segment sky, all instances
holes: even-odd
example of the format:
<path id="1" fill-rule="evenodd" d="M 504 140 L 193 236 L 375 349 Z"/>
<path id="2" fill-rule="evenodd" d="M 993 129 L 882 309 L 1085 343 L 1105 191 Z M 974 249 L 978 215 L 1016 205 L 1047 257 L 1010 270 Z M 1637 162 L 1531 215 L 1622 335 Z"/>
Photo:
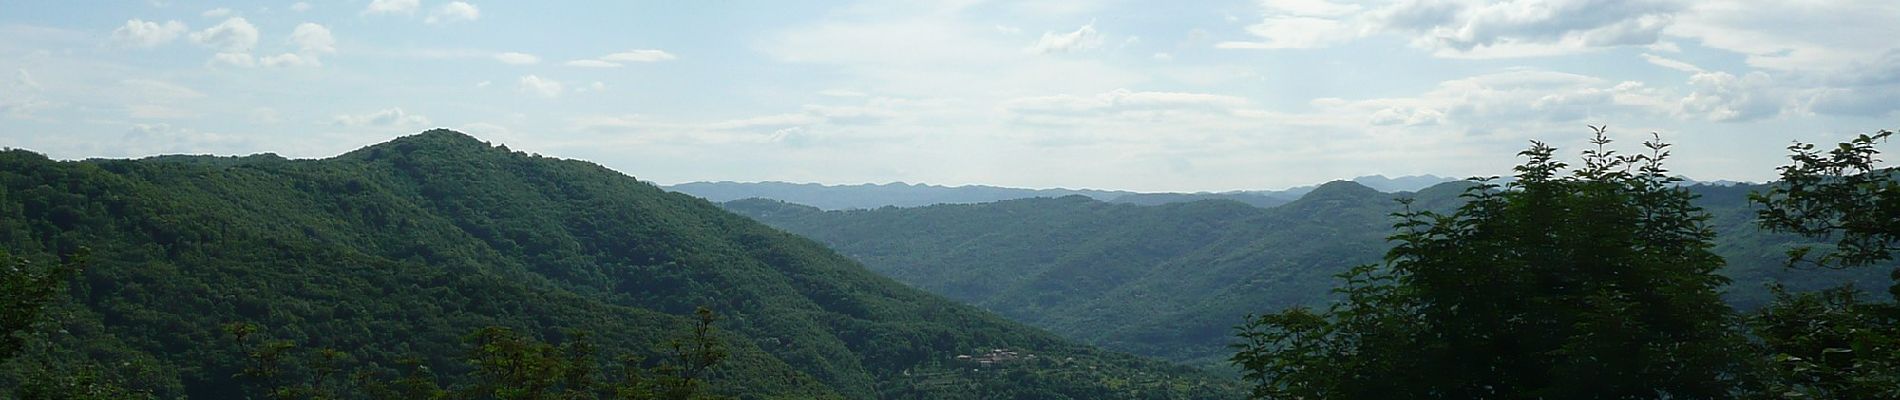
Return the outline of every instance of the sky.
<path id="1" fill-rule="evenodd" d="M 1550 143 L 1570 154 L 1583 149 L 1592 125 L 1607 125 L 1615 148 L 1634 153 L 1653 133 L 1674 144 L 1671 169 L 1698 180 L 1770 180 L 1792 141 L 1829 143 L 1900 124 L 1900 4 L 1895 1 L 1460 0 L 1078 1 L 493 1 L 386 0 L 267 2 L 158 0 L 109 2 L 0 0 L 0 146 L 28 149 L 62 159 L 141 157 L 177 153 L 322 158 L 436 127 L 455 129 L 515 150 L 588 160 L 661 185 L 694 181 L 780 181 L 843 184 L 895 182 L 1163 191 L 1268 190 L 1371 174 L 1464 176 L 1505 174 L 1533 139 Z"/>

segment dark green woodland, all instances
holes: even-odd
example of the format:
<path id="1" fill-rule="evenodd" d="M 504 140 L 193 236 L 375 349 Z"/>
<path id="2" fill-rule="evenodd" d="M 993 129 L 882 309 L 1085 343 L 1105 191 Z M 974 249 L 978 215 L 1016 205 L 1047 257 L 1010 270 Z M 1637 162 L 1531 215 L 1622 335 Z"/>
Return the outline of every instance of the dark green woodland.
<path id="1" fill-rule="evenodd" d="M 436 130 L 320 160 L 290 160 L 267 154 L 244 157 L 169 156 L 135 160 L 55 161 L 23 149 L 0 152 L 0 245 L 8 251 L 7 361 L 0 369 L 0 398 L 64 398 L 83 391 L 115 390 L 158 398 L 254 398 L 291 386 L 318 387 L 309 397 L 373 397 L 362 381 L 386 387 L 424 370 L 435 388 L 476 398 L 555 398 L 560 387 L 526 391 L 470 390 L 497 382 L 481 361 L 495 357 L 522 365 L 556 349 L 572 349 L 583 334 L 593 362 L 563 362 L 561 371 L 592 369 L 602 376 L 685 367 L 668 361 L 669 345 L 693 337 L 697 308 L 715 313 L 711 336 L 726 354 L 701 377 L 707 395 L 747 398 L 1234 398 L 1242 392 L 1231 378 L 1091 348 L 900 284 L 812 242 L 723 211 L 712 203 L 661 189 L 597 165 L 509 151 L 453 131 Z M 1022 356 L 991 363 L 956 358 L 1005 348 Z M 267 379 L 256 379 L 261 355 L 273 360 Z M 50 289 L 27 293 L 10 290 L 15 285 Z"/>
<path id="2" fill-rule="evenodd" d="M 1334 276 L 1354 266 L 1379 261 L 1392 246 L 1386 239 L 1395 220 L 1390 214 L 1406 209 L 1396 199 L 1410 199 L 1412 209 L 1450 212 L 1463 203 L 1470 182 L 1443 183 L 1415 192 L 1388 193 L 1344 181 L 1326 184 L 1287 205 L 1265 208 L 1218 200 L 1143 206 L 1108 203 L 1078 196 L 911 208 L 829 211 L 774 200 L 752 199 L 721 203 L 725 208 L 822 243 L 884 275 L 926 290 L 1103 347 L 1198 365 L 1225 364 L 1232 330 L 1247 314 L 1299 305 L 1320 306 L 1333 299 Z M 1776 283 L 1794 291 L 1813 291 L 1853 282 L 1863 289 L 1882 290 L 1889 284 L 1888 272 L 1878 268 L 1836 269 L 1786 266 L 1786 251 L 1817 240 L 1759 228 L 1749 194 L 1768 189 L 1763 184 L 1687 185 L 1692 203 L 1709 213 L 1708 226 L 1717 233 L 1712 251 L 1727 261 L 1717 272 L 1733 281 L 1720 290 L 1730 305 L 1741 310 L 1755 310 L 1774 300 L 1769 286 Z"/>
<path id="3" fill-rule="evenodd" d="M 1900 399 L 1900 271 L 1892 266 L 1900 244 L 1900 181 L 1879 163 L 1886 130 L 1832 146 L 1795 144 L 1776 183 L 1693 185 L 1666 169 L 1673 147 L 1659 140 L 1621 147 L 1600 127 L 1589 149 L 1557 149 L 1534 141 L 1511 174 L 1390 193 L 1345 180 L 1302 190 L 1298 199 L 1244 202 L 1211 193 L 1105 201 L 1081 195 L 840 212 L 764 198 L 716 203 L 658 187 L 598 165 L 513 151 L 449 130 L 433 130 L 329 158 L 180 156 L 59 161 L 22 149 L 0 155 L 0 399 L 1496 399 Z"/>

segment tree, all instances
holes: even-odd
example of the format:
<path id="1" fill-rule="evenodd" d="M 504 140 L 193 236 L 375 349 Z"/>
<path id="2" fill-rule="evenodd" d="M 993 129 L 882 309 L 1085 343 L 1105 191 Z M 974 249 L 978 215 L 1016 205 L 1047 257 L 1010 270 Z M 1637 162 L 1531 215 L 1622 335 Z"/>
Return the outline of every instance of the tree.
<path id="1" fill-rule="evenodd" d="M 1707 217 L 1661 165 L 1669 155 L 1667 143 L 1646 141 L 1647 153 L 1624 156 L 1609 148 L 1605 129 L 1595 127 L 1595 148 L 1582 152 L 1582 166 L 1573 170 L 1553 157 L 1555 149 L 1539 142 L 1519 154 L 1529 160 L 1516 168 L 1516 180 L 1503 187 L 1483 178 L 1464 194 L 1468 202 L 1451 214 L 1407 210 L 1399 214 L 1385 263 L 1358 267 L 1342 275 L 1341 300 L 1323 311 L 1298 308 L 1248 319 L 1238 330 L 1237 354 L 1231 359 L 1255 386 L 1254 396 L 1266 398 L 1349 399 L 1373 398 L 1464 399 L 1527 398 L 1555 399 L 1730 398 L 1747 370 L 1733 354 L 1745 344 L 1734 328 L 1733 313 L 1715 291 L 1728 280 L 1714 273 L 1724 262 L 1710 251 L 1714 234 L 1706 225 Z"/>
<path id="2" fill-rule="evenodd" d="M 40 320 L 40 315 L 45 306 L 53 301 L 57 295 L 62 294 L 65 282 L 83 266 L 88 252 L 83 249 L 57 266 L 50 267 L 40 267 L 23 258 L 13 256 L 4 250 L 0 250 L 0 362 L 19 354 L 25 340 L 20 336 Z"/>
<path id="3" fill-rule="evenodd" d="M 1873 134 L 1864 134 L 1824 152 L 1812 144 L 1796 143 L 1789 147 L 1793 163 L 1779 168 L 1782 182 L 1766 192 L 1752 195 L 1750 200 L 1763 206 L 1758 212 L 1758 222 L 1765 229 L 1817 238 L 1840 237 L 1833 245 L 1836 250 L 1811 259 L 1812 247 L 1799 247 L 1789 251 L 1790 265 L 1806 262 L 1819 266 L 1840 268 L 1863 266 L 1892 259 L 1895 251 L 1900 251 L 1900 180 L 1896 180 L 1895 170 L 1878 168 L 1880 151 L 1874 145 L 1891 137 L 1895 132 L 1883 130 Z M 1900 270 L 1896 270 L 1896 279 L 1900 279 Z"/>
<path id="4" fill-rule="evenodd" d="M 292 341 L 267 339 L 253 323 L 228 323 L 223 328 L 243 354 L 244 364 L 237 375 L 252 379 L 262 397 L 285 399 L 332 399 L 336 398 L 413 399 L 571 400 L 576 399 L 677 400 L 718 398 L 704 393 L 704 380 L 729 354 L 712 324 L 718 319 L 710 309 L 699 307 L 690 334 L 665 342 L 665 357 L 656 364 L 647 366 L 644 358 L 631 354 L 620 356 L 622 371 L 610 376 L 599 368 L 596 348 L 587 332 L 568 329 L 564 342 L 552 344 L 509 328 L 493 326 L 479 329 L 464 338 L 471 345 L 464 361 L 471 367 L 463 384 L 445 390 L 419 358 L 397 360 L 409 372 L 392 380 L 376 369 L 360 368 L 347 379 L 340 374 L 350 355 L 331 349 L 300 351 Z M 289 372 L 292 362 L 303 361 L 298 374 Z"/>
<path id="5" fill-rule="evenodd" d="M 728 353 L 712 325 L 717 319 L 711 310 L 700 306 L 695 313 L 696 318 L 689 336 L 668 341 L 667 357 L 652 367 L 643 366 L 643 359 L 634 355 L 621 356 L 623 370 L 618 380 L 606 380 L 611 384 L 601 384 L 594 346 L 585 332 L 569 331 L 567 342 L 555 346 L 504 328 L 492 327 L 480 330 L 469 337 L 473 345 L 468 362 L 474 365 L 477 385 L 461 393 L 466 398 L 523 399 L 649 399 L 680 400 L 704 398 L 703 383 L 706 374 L 727 357 Z"/>
<path id="6" fill-rule="evenodd" d="M 25 351 L 29 343 L 28 336 L 35 326 L 48 321 L 42 314 L 48 306 L 54 304 L 59 296 L 64 295 L 67 281 L 81 271 L 91 252 L 82 247 L 57 265 L 42 267 L 0 248 L 0 362 L 6 362 L 18 357 L 25 365 L 25 382 L 18 387 L 0 391 L 0 398 L 10 394 L 23 399 L 141 399 L 152 398 L 150 393 L 128 389 L 115 377 L 103 372 L 100 366 L 90 362 L 62 359 L 40 352 Z"/>
<path id="7" fill-rule="evenodd" d="M 1886 130 L 1862 135 L 1824 152 L 1812 144 L 1796 143 L 1789 147 L 1792 164 L 1781 167 L 1781 182 L 1768 191 L 1750 196 L 1759 205 L 1758 222 L 1767 230 L 1793 233 L 1812 238 L 1836 239 L 1831 250 L 1813 258 L 1814 247 L 1799 247 L 1789 250 L 1789 266 L 1809 265 L 1827 268 L 1863 267 L 1890 260 L 1900 248 L 1900 184 L 1891 168 L 1880 169 L 1876 145 L 1895 134 Z M 1789 397 L 1824 398 L 1900 398 L 1900 308 L 1889 302 L 1868 302 L 1857 288 L 1843 287 L 1815 293 L 1790 294 L 1777 289 L 1777 301 L 1754 315 L 1751 321 L 1770 357 L 1771 393 Z M 1887 289 L 1894 300 L 1900 300 L 1900 268 L 1893 271 L 1896 282 Z"/>

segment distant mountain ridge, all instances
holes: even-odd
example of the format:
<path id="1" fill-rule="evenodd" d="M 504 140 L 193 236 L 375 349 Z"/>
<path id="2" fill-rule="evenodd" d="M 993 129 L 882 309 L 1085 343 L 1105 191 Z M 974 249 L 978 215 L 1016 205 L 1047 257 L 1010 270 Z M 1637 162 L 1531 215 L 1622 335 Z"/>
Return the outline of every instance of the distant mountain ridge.
<path id="1" fill-rule="evenodd" d="M 1413 192 L 1385 193 L 1358 182 L 1336 181 L 1308 189 L 1301 198 L 1274 208 L 1257 208 L 1220 200 L 1144 206 L 1110 203 L 1079 196 L 1010 200 L 979 204 L 949 204 L 912 208 L 832 211 L 771 200 L 755 199 L 726 202 L 723 207 L 796 234 L 815 239 L 879 272 L 910 285 L 1107 348 L 1204 365 L 1220 365 L 1228 354 L 1232 328 L 1247 313 L 1271 312 L 1293 305 L 1323 305 L 1337 281 L 1333 276 L 1351 267 L 1380 261 L 1392 230 L 1390 214 L 1403 208 L 1393 198 L 1412 197 L 1412 208 L 1445 212 L 1455 207 L 1469 182 L 1446 182 Z M 1782 282 L 1792 290 L 1810 290 L 1852 281 L 1873 288 L 1886 279 L 1879 268 L 1842 271 L 1792 271 L 1782 268 L 1783 252 L 1801 239 L 1759 231 L 1746 196 L 1762 185 L 1686 185 L 1714 218 L 1709 222 L 1720 234 L 1715 251 L 1730 262 L 1723 274 L 1735 280 L 1726 290 L 1733 305 L 1748 310 L 1767 301 L 1766 282 Z"/>
<path id="2" fill-rule="evenodd" d="M 668 190 L 687 194 L 717 202 L 756 198 L 776 200 L 815 207 L 826 210 L 871 209 L 883 207 L 916 207 L 940 204 L 967 204 L 1042 197 L 1051 198 L 1074 195 L 1085 196 L 1099 201 L 1140 205 L 1153 205 L 1218 199 L 1235 201 L 1262 208 L 1278 206 L 1294 200 L 1314 189 L 1317 185 L 1295 187 L 1282 190 L 1264 190 L 1184 193 L 1180 192 L 1158 192 L 1150 193 L 1115 190 L 1051 188 L 1046 190 L 982 185 L 946 186 L 897 182 L 882 184 L 830 185 L 811 183 L 718 181 L 714 182 L 692 182 L 662 187 Z M 1351 181 L 1382 192 L 1398 192 L 1415 191 L 1437 184 L 1457 180 L 1433 175 L 1404 176 L 1396 178 L 1374 175 L 1355 178 Z"/>

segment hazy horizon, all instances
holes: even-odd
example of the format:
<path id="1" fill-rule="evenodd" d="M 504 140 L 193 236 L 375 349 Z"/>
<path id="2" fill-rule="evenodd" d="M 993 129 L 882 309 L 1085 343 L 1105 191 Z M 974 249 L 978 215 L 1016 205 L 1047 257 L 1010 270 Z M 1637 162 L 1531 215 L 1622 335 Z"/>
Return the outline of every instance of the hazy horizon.
<path id="1" fill-rule="evenodd" d="M 599 2 L 561 4 L 474 1 L 377 0 L 371 1 L 148 1 L 107 3 L 0 2 L 0 144 L 66 159 L 187 153 L 322 158 L 440 126 L 519 150 L 591 161 L 665 185 L 698 181 L 889 182 L 1169 192 L 1281 189 L 1367 175 L 1487 176 L 1507 171 L 1530 140 L 1545 140 L 1574 155 L 1590 134 L 1585 125 L 1608 125 L 1621 150 L 1636 152 L 1653 131 L 1675 144 L 1674 172 L 1701 180 L 1763 181 L 1772 178 L 1789 142 L 1835 143 L 1855 133 L 1895 128 L 1900 92 L 1900 3 L 1873 0 L 1808 3 L 1649 0 L 1391 1 L 1216 1 L 1187 6 L 1127 2 L 1031 1 L 631 3 Z"/>

